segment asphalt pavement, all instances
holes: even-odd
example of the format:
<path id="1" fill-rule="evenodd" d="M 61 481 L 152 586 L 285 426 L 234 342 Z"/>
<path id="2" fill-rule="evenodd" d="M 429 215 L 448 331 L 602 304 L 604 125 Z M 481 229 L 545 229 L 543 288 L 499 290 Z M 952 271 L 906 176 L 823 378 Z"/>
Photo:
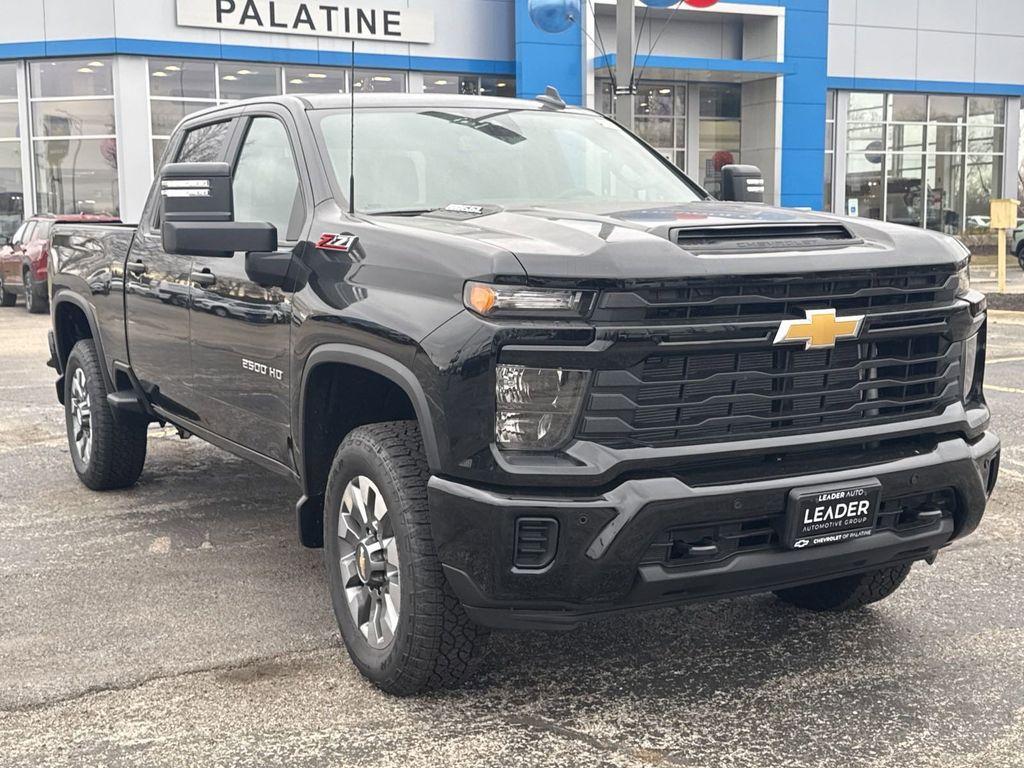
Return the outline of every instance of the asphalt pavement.
<path id="1" fill-rule="evenodd" d="M 146 471 L 131 491 L 95 495 L 74 478 L 46 351 L 47 317 L 30 316 L 20 307 L 0 310 L 0 767 L 87 765 L 204 766 L 592 766 L 968 766 L 983 768 L 1024 765 L 1024 535 L 1019 502 L 1024 483 L 1024 314 L 996 314 L 991 325 L 987 385 L 996 428 L 1005 441 L 1002 478 L 978 533 L 941 554 L 935 566 L 918 565 L 894 597 L 867 610 L 839 616 L 810 615 L 760 596 L 602 620 L 569 634 L 495 634 L 477 679 L 461 690 L 406 701 L 382 695 L 360 678 L 341 647 L 325 586 L 321 555 L 297 544 L 291 510 L 296 490 L 280 479 L 200 442 L 154 428 Z"/>

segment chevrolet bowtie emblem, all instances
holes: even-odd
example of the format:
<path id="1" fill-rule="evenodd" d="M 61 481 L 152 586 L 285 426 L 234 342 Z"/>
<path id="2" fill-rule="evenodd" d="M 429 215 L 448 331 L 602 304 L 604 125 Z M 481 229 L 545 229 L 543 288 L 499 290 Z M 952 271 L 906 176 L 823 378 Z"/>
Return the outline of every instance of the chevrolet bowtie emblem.
<path id="1" fill-rule="evenodd" d="M 824 310 L 807 310 L 805 320 L 787 320 L 782 323 L 774 341 L 776 345 L 795 343 L 805 343 L 805 349 L 824 349 L 834 347 L 837 341 L 859 337 L 865 316 L 837 317 L 834 308 Z"/>

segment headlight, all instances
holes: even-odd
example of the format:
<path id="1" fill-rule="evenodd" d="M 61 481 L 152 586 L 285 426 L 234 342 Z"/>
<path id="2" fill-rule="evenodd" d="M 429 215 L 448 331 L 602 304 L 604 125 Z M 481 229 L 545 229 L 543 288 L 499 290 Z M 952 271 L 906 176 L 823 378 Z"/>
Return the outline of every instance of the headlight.
<path id="1" fill-rule="evenodd" d="M 515 315 L 520 316 L 581 316 L 586 308 L 586 299 L 589 294 L 583 291 L 568 289 L 556 289 L 534 288 L 519 286 L 504 286 L 473 282 L 468 282 L 464 289 L 464 303 L 467 308 L 483 316 Z"/>
<path id="2" fill-rule="evenodd" d="M 496 406 L 495 439 L 499 447 L 510 450 L 554 450 L 570 438 L 586 385 L 587 375 L 586 371 L 527 367 L 516 365 L 498 365 L 496 371 Z"/>

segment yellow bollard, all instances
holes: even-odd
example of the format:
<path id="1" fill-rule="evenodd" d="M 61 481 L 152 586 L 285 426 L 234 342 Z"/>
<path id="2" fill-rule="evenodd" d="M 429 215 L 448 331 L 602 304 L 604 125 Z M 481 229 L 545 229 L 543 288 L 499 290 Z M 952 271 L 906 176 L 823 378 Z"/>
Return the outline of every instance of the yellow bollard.
<path id="1" fill-rule="evenodd" d="M 998 243 L 998 293 L 1005 293 L 1006 287 L 1006 265 L 1007 251 L 1006 246 L 1007 230 L 1013 230 L 1016 226 L 1019 201 L 1010 199 L 993 199 L 990 204 L 990 229 L 997 231 Z"/>

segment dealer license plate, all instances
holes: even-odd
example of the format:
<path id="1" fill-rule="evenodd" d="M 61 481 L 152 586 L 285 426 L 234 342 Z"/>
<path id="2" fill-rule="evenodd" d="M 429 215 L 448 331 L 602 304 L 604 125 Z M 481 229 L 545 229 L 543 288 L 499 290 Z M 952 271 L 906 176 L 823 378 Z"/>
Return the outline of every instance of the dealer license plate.
<path id="1" fill-rule="evenodd" d="M 838 543 L 868 536 L 873 533 L 880 505 L 881 485 L 876 479 L 855 484 L 794 489 L 790 494 L 789 502 L 786 546 L 798 549 Z"/>

